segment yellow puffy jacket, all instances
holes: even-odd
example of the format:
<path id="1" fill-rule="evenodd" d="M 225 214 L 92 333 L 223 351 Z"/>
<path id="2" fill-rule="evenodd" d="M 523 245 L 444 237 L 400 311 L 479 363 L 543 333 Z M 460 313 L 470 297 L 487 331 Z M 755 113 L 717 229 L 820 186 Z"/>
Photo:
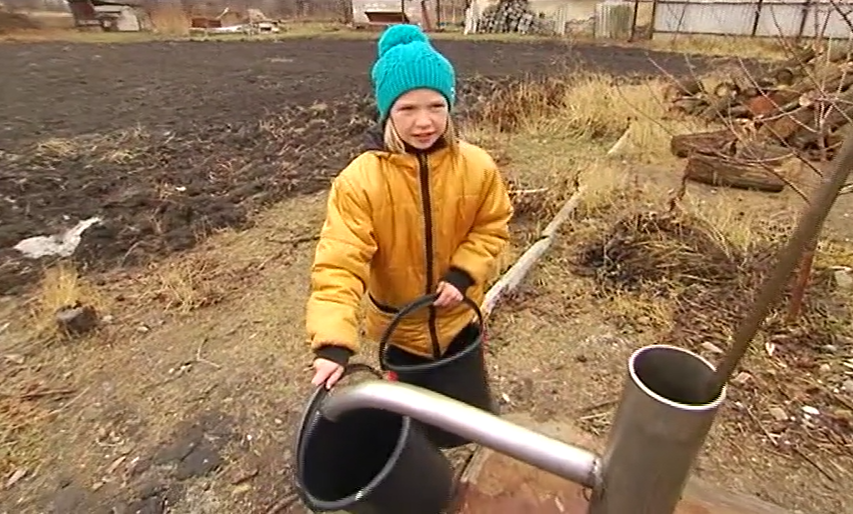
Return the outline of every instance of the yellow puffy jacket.
<path id="1" fill-rule="evenodd" d="M 434 293 L 440 280 L 446 280 L 460 288 L 464 294 L 480 305 L 484 296 L 484 285 L 498 255 L 509 242 L 508 226 L 513 210 L 504 182 L 493 160 L 482 148 L 460 141 L 455 152 L 446 146 L 418 156 L 369 150 L 353 160 L 334 180 L 328 200 L 328 212 L 317 247 L 311 277 L 311 293 L 306 312 L 307 331 L 313 348 L 318 355 L 342 362 L 358 349 L 359 332 L 357 314 L 362 297 L 367 293 L 369 298 L 365 321 L 366 336 L 377 342 L 397 310 L 423 295 Z M 409 315 L 399 325 L 388 342 L 417 355 L 433 358 L 435 349 L 444 352 L 456 334 L 473 319 L 470 308 L 462 304 L 451 308 L 424 308 Z M 343 352 L 347 357 L 337 359 L 321 353 L 321 349 Z"/>

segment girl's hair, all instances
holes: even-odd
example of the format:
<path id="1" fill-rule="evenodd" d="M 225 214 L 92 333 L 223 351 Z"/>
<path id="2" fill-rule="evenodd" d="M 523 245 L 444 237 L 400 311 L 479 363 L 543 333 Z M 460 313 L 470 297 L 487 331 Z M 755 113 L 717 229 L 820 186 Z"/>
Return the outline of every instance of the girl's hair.
<path id="1" fill-rule="evenodd" d="M 385 125 L 383 140 L 387 150 L 393 153 L 405 153 L 406 151 L 404 142 L 399 135 L 390 119 L 388 119 Z M 450 150 L 454 153 L 458 150 L 458 136 L 456 128 L 452 118 L 448 117 L 446 129 L 442 137 Z"/>

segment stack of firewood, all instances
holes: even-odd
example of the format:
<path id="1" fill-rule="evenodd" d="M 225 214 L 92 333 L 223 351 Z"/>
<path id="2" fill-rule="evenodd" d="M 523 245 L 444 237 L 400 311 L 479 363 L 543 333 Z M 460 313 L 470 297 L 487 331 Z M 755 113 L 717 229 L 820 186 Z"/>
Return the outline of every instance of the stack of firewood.
<path id="1" fill-rule="evenodd" d="M 490 6 L 484 10 L 478 23 L 478 31 L 484 33 L 520 33 L 524 34 L 535 33 L 541 33 L 545 31 L 545 25 L 538 15 L 531 8 L 528 0 L 500 0 L 495 4 Z"/>
<path id="2" fill-rule="evenodd" d="M 849 123 L 853 118 L 853 51 L 849 48 L 835 48 L 820 52 L 810 48 L 797 51 L 795 56 L 760 76 L 722 82 L 709 90 L 698 80 L 678 81 L 668 85 L 663 93 L 672 111 L 698 116 L 710 122 L 722 123 L 727 127 L 716 131 L 674 136 L 671 143 L 671 150 L 676 156 L 689 158 L 685 174 L 687 178 L 710 184 L 778 192 L 784 188 L 784 183 L 773 170 L 790 157 L 812 160 L 831 160 L 845 135 L 853 126 Z"/>

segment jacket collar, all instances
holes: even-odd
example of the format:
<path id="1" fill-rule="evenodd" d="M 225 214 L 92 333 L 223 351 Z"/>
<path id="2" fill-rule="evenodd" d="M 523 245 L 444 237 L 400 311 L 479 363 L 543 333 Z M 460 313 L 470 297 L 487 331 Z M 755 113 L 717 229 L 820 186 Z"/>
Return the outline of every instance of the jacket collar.
<path id="1" fill-rule="evenodd" d="M 419 158 L 423 156 L 428 156 L 431 162 L 440 162 L 448 155 L 448 147 L 447 142 L 442 136 L 431 148 L 424 150 L 420 150 L 412 147 L 406 143 L 406 154 L 401 154 L 391 153 L 384 144 L 384 125 L 380 124 L 375 124 L 366 131 L 363 150 L 375 153 L 388 160 L 394 165 L 417 170 L 419 165 Z"/>

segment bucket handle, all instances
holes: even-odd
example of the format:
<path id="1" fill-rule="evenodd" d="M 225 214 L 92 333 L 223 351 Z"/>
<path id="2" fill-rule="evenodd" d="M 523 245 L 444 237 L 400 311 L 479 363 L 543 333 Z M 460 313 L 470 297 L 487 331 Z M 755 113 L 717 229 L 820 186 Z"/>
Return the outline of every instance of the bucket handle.
<path id="1" fill-rule="evenodd" d="M 480 338 L 474 341 L 461 351 L 445 359 L 439 356 L 432 362 L 405 366 L 392 366 L 388 364 L 387 357 L 388 343 L 393 332 L 406 316 L 417 310 L 427 307 L 433 304 L 439 295 L 434 293 L 416 299 L 398 311 L 383 333 L 379 345 L 379 354 L 380 368 L 384 371 L 389 370 L 397 372 L 415 372 L 432 370 L 460 359 L 479 348 L 485 328 L 485 319 L 479 306 L 467 296 L 463 296 L 462 303 L 466 304 L 476 315 L 480 333 Z"/>

